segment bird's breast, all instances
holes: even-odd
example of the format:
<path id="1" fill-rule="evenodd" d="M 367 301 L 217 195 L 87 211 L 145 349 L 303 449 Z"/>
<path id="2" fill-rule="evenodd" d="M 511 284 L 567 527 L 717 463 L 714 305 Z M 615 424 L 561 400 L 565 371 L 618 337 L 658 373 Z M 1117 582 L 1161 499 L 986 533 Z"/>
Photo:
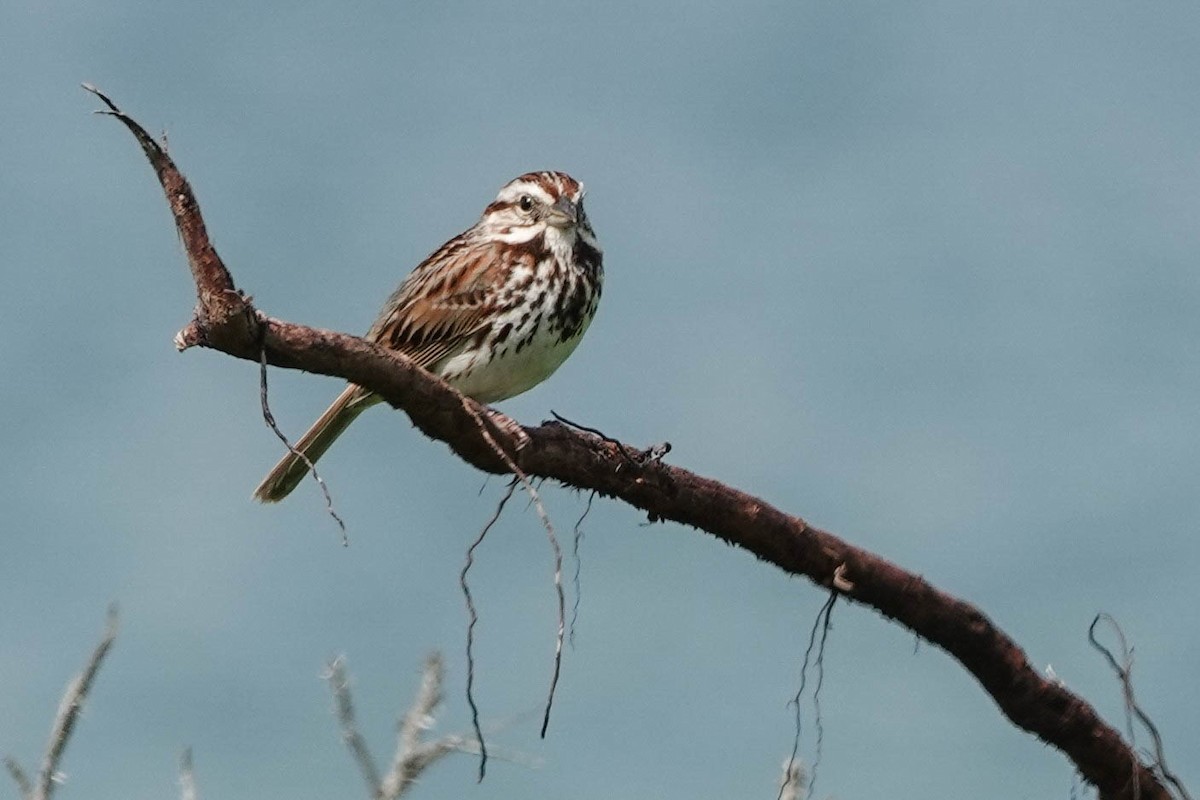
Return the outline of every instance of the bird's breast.
<path id="1" fill-rule="evenodd" d="M 599 289 L 579 275 L 558 272 L 552 275 L 514 276 L 514 285 L 522 287 L 515 301 L 508 304 L 460 352 L 448 356 L 435 370 L 463 393 L 485 403 L 496 402 L 525 392 L 548 378 L 575 349 L 589 326 L 596 309 Z"/>

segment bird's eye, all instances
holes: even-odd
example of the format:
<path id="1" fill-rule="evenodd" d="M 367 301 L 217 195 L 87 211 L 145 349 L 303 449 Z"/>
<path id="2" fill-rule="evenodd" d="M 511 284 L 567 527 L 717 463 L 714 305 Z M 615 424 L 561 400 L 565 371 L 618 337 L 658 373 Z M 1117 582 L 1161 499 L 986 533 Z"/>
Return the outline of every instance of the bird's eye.
<path id="1" fill-rule="evenodd" d="M 523 212 L 528 212 L 532 210 L 534 202 L 531 196 L 527 195 L 522 195 L 519 199 L 518 203 L 520 208 Z"/>

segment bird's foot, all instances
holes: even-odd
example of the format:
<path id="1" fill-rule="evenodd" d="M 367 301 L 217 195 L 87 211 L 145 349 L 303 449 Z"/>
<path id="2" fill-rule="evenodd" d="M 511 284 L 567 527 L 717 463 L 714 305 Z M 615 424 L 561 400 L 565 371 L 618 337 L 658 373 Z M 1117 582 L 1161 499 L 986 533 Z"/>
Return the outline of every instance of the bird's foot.
<path id="1" fill-rule="evenodd" d="M 513 418 L 489 406 L 486 410 L 489 419 L 499 430 L 512 439 L 517 453 L 528 445 L 531 440 L 521 424 Z"/>

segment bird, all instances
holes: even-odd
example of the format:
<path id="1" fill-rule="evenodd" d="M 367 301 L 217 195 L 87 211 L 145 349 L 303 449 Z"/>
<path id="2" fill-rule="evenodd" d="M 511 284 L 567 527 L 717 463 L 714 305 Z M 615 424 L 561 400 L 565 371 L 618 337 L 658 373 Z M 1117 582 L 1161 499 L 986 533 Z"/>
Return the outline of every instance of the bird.
<path id="1" fill-rule="evenodd" d="M 584 209 L 584 186 L 562 171 L 527 172 L 504 185 L 473 226 L 443 244 L 411 271 L 389 298 L 364 338 L 405 356 L 478 402 L 489 404 L 520 395 L 546 379 L 573 353 L 596 314 L 603 283 L 603 254 Z M 252 496 L 263 503 L 278 502 L 291 493 L 321 456 L 361 413 L 383 399 L 369 389 L 350 383 L 263 480 Z"/>

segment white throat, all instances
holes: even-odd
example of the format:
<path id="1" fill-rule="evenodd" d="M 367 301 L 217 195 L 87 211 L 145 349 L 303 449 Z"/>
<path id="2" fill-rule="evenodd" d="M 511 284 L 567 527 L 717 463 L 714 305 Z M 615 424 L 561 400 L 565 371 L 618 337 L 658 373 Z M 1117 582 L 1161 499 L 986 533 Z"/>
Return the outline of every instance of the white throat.
<path id="1" fill-rule="evenodd" d="M 570 259 L 576 243 L 577 229 L 574 225 L 566 229 L 553 226 L 544 226 L 545 234 L 545 241 L 550 250 L 557 256 L 560 261 L 564 262 Z"/>

